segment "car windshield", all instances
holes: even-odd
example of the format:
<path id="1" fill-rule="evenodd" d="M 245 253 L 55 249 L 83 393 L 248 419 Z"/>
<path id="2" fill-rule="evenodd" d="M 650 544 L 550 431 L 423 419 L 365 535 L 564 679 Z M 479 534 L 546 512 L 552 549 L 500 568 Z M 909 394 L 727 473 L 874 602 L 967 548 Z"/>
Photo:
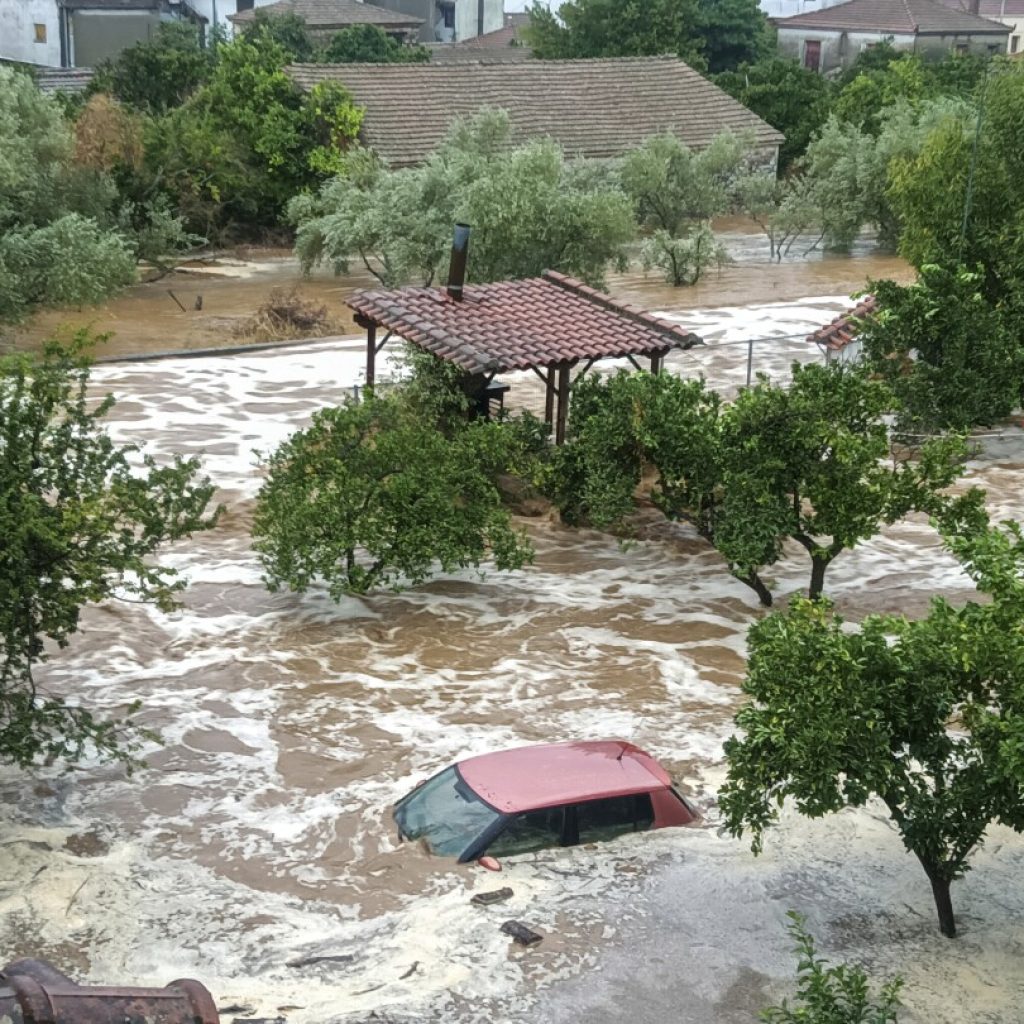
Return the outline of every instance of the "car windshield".
<path id="1" fill-rule="evenodd" d="M 459 856 L 502 816 L 478 797 L 461 778 L 455 767 L 450 767 L 395 804 L 394 818 L 403 836 L 408 839 L 423 839 L 433 853 L 444 856 Z"/>

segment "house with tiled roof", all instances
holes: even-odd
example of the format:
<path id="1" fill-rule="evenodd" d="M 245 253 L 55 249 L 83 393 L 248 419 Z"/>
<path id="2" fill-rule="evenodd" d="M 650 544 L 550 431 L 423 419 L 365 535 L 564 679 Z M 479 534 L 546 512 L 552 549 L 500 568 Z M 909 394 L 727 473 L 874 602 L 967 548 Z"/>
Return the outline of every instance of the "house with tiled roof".
<path id="1" fill-rule="evenodd" d="M 783 135 L 675 56 L 577 60 L 440 62 L 420 64 L 291 65 L 287 70 L 297 85 L 307 90 L 324 81 L 340 82 L 365 110 L 362 127 L 362 142 L 396 167 L 420 164 L 436 149 L 456 119 L 472 115 L 485 108 L 502 108 L 510 115 L 513 145 L 535 138 L 554 138 L 568 155 L 599 159 L 619 156 L 654 135 L 671 131 L 693 150 L 705 147 L 723 130 L 749 136 L 767 162 L 774 162 Z"/>
<path id="2" fill-rule="evenodd" d="M 469 39 L 501 29 L 504 24 L 503 0 L 373 0 L 377 4 L 395 11 L 415 16 L 423 21 L 418 40 L 423 43 L 438 42 L 453 43 Z"/>
<path id="3" fill-rule="evenodd" d="M 403 39 L 417 37 L 423 25 L 423 20 L 416 16 L 358 0 L 277 0 L 277 2 L 258 8 L 268 16 L 291 14 L 301 18 L 314 38 L 325 40 L 338 31 L 357 25 L 372 25 L 391 35 Z M 255 22 L 257 10 L 250 8 L 229 17 L 236 30 L 242 30 Z"/>
<path id="4" fill-rule="evenodd" d="M 957 9 L 974 13 L 991 20 L 1000 22 L 1010 29 L 1007 52 L 1013 55 L 1024 53 L 1024 0 L 941 0 L 944 4 Z"/>
<path id="5" fill-rule="evenodd" d="M 1010 28 L 1004 24 L 937 0 L 848 0 L 834 6 L 775 20 L 780 54 L 798 59 L 807 68 L 824 73 L 848 67 L 864 49 L 888 40 L 898 49 L 937 59 L 952 53 L 988 55 L 1006 51 Z"/>

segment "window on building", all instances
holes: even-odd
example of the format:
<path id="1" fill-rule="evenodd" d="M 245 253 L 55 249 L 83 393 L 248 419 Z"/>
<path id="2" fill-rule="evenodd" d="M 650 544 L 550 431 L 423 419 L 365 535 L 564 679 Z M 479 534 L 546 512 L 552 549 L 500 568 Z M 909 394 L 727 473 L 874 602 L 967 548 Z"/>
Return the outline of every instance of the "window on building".
<path id="1" fill-rule="evenodd" d="M 236 7 L 236 12 L 240 12 L 252 10 L 254 6 L 254 0 L 237 0 Z"/>
<path id="2" fill-rule="evenodd" d="M 455 4 L 448 2 L 442 2 L 438 4 L 438 12 L 445 28 L 455 28 Z"/>
<path id="3" fill-rule="evenodd" d="M 34 26 L 34 30 L 35 42 L 45 44 L 47 41 L 47 26 L 44 24 L 36 23 Z"/>
<path id="4" fill-rule="evenodd" d="M 969 50 L 969 47 L 967 43 L 957 43 L 954 48 L 956 55 L 963 56 L 967 54 Z"/>
<path id="5" fill-rule="evenodd" d="M 1010 38 L 1010 53 L 1017 53 L 1019 49 L 1020 40 L 1020 36 L 1015 35 Z"/>

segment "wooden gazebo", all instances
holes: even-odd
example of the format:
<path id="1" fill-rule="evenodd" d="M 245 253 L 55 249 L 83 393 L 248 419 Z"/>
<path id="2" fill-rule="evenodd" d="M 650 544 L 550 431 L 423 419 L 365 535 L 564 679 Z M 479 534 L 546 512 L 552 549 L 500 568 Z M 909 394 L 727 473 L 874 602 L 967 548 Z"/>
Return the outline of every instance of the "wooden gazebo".
<path id="1" fill-rule="evenodd" d="M 376 355 L 394 335 L 489 382 L 499 373 L 532 370 L 546 385 L 545 420 L 554 427 L 556 443 L 564 442 L 573 368 L 586 373 L 601 358 L 627 358 L 640 370 L 639 358 L 649 359 L 651 372 L 659 372 L 666 354 L 673 348 L 688 348 L 702 341 L 694 334 L 562 274 L 547 270 L 541 277 L 459 287 L 412 287 L 358 292 L 348 300 L 358 324 L 366 330 L 366 385 L 374 385 Z"/>

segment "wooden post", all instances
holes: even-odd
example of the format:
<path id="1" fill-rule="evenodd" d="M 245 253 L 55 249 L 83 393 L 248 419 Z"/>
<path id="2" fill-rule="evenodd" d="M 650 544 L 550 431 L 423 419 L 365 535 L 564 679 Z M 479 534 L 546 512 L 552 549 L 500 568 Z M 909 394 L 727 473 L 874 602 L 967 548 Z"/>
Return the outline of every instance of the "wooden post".
<path id="1" fill-rule="evenodd" d="M 374 385 L 375 377 L 376 337 L 376 323 L 370 323 L 367 328 L 366 368 L 365 383 L 365 387 L 372 390 Z"/>
<path id="2" fill-rule="evenodd" d="M 552 364 L 547 367 L 545 406 L 545 422 L 550 426 L 554 425 L 555 374 L 555 366 Z"/>
<path id="3" fill-rule="evenodd" d="M 652 375 L 656 375 L 660 373 L 663 365 L 664 353 L 661 352 L 652 354 L 650 362 L 651 362 L 651 371 Z"/>
<path id="4" fill-rule="evenodd" d="M 563 445 L 565 438 L 569 399 L 570 381 L 570 366 L 569 362 L 563 362 L 558 369 L 558 399 L 556 433 L 556 445 Z"/>

